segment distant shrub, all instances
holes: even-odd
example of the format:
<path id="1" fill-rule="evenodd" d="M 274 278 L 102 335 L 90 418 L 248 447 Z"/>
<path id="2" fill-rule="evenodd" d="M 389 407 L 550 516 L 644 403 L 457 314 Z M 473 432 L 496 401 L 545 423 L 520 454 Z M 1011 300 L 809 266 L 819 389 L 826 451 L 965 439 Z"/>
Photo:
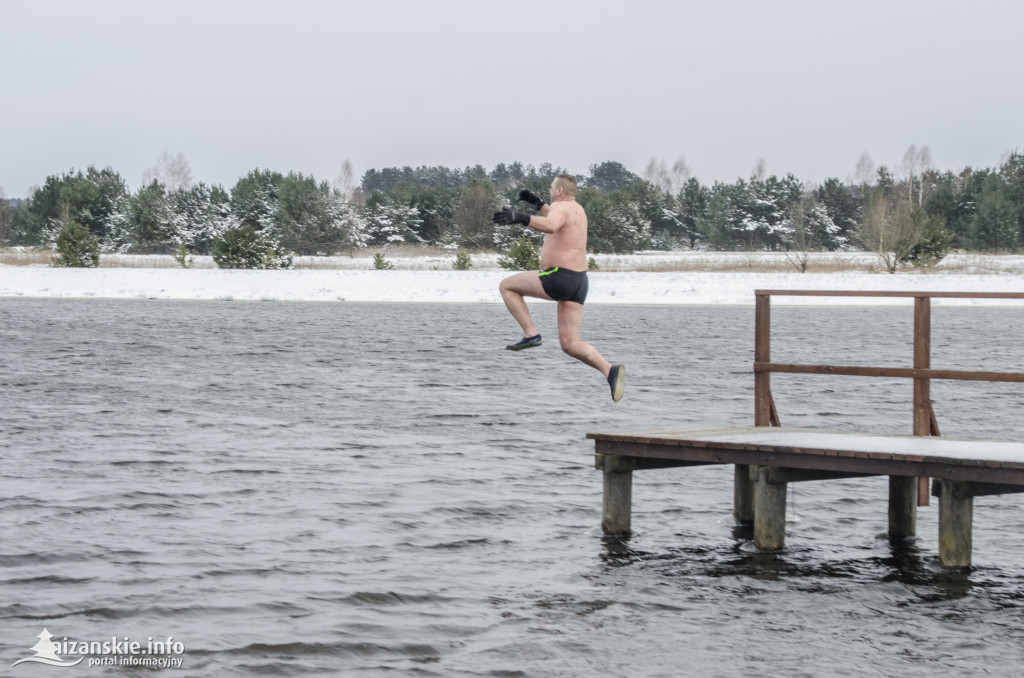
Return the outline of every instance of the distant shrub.
<path id="1" fill-rule="evenodd" d="M 935 266 L 949 253 L 952 242 L 952 237 L 941 220 L 936 218 L 928 218 L 923 237 L 906 256 L 901 259 L 901 263 L 909 263 L 918 268 L 929 268 Z"/>
<path id="2" fill-rule="evenodd" d="M 56 247 L 57 253 L 51 260 L 51 267 L 98 267 L 100 258 L 98 239 L 90 235 L 89 231 L 83 226 L 75 222 L 67 222 L 56 237 Z"/>
<path id="3" fill-rule="evenodd" d="M 390 270 L 394 269 L 394 265 L 390 262 L 385 259 L 382 253 L 376 253 L 373 260 L 374 270 Z"/>
<path id="4" fill-rule="evenodd" d="M 213 260 L 219 268 L 238 269 L 286 269 L 292 267 L 292 258 L 277 239 L 267 234 L 255 231 L 251 226 L 241 226 L 229 229 L 212 240 L 212 252 Z"/>
<path id="5" fill-rule="evenodd" d="M 175 251 L 173 256 L 175 261 L 183 268 L 191 268 L 193 263 L 193 259 L 187 247 L 181 243 Z"/>
<path id="6" fill-rule="evenodd" d="M 595 271 L 600 269 L 599 265 L 594 257 L 588 258 L 588 263 L 587 267 L 588 271 Z"/>
<path id="7" fill-rule="evenodd" d="M 452 264 L 452 268 L 455 270 L 469 270 L 473 265 L 471 257 L 467 252 L 461 250 L 457 252 L 455 259 Z"/>
<path id="8" fill-rule="evenodd" d="M 536 270 L 540 268 L 539 255 L 539 249 L 528 239 L 524 237 L 513 243 L 504 254 L 498 258 L 498 263 L 503 269 L 524 271 L 531 270 Z"/>

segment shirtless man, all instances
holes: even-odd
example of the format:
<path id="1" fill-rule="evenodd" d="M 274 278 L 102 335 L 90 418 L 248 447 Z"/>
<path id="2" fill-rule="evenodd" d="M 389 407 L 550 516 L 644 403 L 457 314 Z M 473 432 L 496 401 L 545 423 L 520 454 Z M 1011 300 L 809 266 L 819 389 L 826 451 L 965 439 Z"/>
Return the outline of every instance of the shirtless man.
<path id="1" fill-rule="evenodd" d="M 522 327 L 525 338 L 505 348 L 516 351 L 541 345 L 541 337 L 532 321 L 524 296 L 557 301 L 557 312 L 560 343 L 564 352 L 601 372 L 610 384 L 613 401 L 618 402 L 623 396 L 625 365 L 609 363 L 593 346 L 579 339 L 583 307 L 588 289 L 586 247 L 587 237 L 587 217 L 583 208 L 576 201 L 577 184 L 573 175 L 561 174 L 553 180 L 550 189 L 550 206 L 530 190 L 522 189 L 517 198 L 534 206 L 541 214 L 533 215 L 508 207 L 493 214 L 493 221 L 503 225 L 517 223 L 530 227 L 545 234 L 540 256 L 541 271 L 522 272 L 504 279 L 500 285 L 500 293 L 509 311 Z"/>

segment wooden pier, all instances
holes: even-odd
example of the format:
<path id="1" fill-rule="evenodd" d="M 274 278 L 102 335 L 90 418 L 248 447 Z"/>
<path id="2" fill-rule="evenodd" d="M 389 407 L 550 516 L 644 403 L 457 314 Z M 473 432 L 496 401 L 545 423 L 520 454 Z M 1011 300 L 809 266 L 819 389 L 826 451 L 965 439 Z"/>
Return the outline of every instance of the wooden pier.
<path id="1" fill-rule="evenodd" d="M 942 438 L 930 399 L 930 379 L 1013 382 L 1024 383 L 1024 373 L 935 370 L 930 367 L 930 299 L 940 297 L 991 299 L 1024 299 L 1022 293 L 863 292 L 776 290 L 755 292 L 755 425 L 588 434 L 595 442 L 596 462 L 604 477 L 603 530 L 610 534 L 628 534 L 631 528 L 632 473 L 638 470 L 716 464 L 735 464 L 733 507 L 736 520 L 753 524 L 755 545 L 766 550 L 785 546 L 785 507 L 788 483 L 876 475 L 889 475 L 889 534 L 900 538 L 916 535 L 917 506 L 928 504 L 927 479 L 933 478 L 932 494 L 939 499 L 939 563 L 948 568 L 968 567 L 971 563 L 973 499 L 979 496 L 1024 492 L 1024 442 Z M 912 368 L 779 364 L 770 362 L 770 297 L 782 295 L 914 297 L 914 352 Z M 913 435 L 887 435 L 781 427 L 769 384 L 771 373 L 820 374 L 913 378 Z"/>

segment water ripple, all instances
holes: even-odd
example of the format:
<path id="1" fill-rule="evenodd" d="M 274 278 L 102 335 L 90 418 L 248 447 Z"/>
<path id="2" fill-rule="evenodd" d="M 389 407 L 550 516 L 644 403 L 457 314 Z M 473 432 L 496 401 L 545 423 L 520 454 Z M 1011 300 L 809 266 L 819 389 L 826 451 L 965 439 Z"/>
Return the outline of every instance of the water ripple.
<path id="1" fill-rule="evenodd" d="M 601 377 L 551 347 L 522 355 L 500 350 L 516 330 L 501 305 L 444 305 L 0 300 L 0 337 L 7 359 L 0 380 L 0 488 L 2 661 L 27 657 L 44 627 L 57 637 L 174 636 L 186 645 L 184 675 L 651 676 L 704 675 L 869 676 L 1006 675 L 1017 669 L 1024 640 L 1020 495 L 978 498 L 975 507 L 975 569 L 949 573 L 935 563 L 936 507 L 920 510 L 918 539 L 886 538 L 886 480 L 869 478 L 793 486 L 786 550 L 761 554 L 731 518 L 732 469 L 715 467 L 638 473 L 634 481 L 634 535 L 626 540 L 600 533 L 601 488 L 587 431 L 749 422 L 752 411 L 752 309 L 730 307 L 587 307 L 584 337 L 631 370 L 626 400 L 613 406 Z M 912 359 L 906 308 L 773 308 L 773 358 L 782 361 L 907 365 Z M 779 378 L 772 387 L 784 424 L 907 432 L 911 397 L 903 381 Z M 933 310 L 933 366 L 954 369 L 1024 370 L 1018 348 L 1024 317 L 1018 309 L 937 309 Z M 1019 385 L 934 384 L 935 409 L 946 436 L 1013 437 L 1022 399 Z M 553 305 L 534 305 L 538 325 L 555 327 Z"/>

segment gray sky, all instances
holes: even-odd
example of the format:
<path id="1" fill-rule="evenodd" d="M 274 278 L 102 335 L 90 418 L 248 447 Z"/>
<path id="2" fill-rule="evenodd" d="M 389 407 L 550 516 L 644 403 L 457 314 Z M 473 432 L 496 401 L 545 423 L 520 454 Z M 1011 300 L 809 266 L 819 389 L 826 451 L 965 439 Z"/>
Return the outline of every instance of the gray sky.
<path id="1" fill-rule="evenodd" d="M 226 0 L 144 0 L 106 1 L 0 0 L 0 134 L 0 184 L 7 197 L 22 197 L 47 176 L 90 165 L 114 167 L 134 189 L 164 151 L 186 155 L 196 180 L 230 186 L 254 167 L 301 172 L 331 181 L 348 158 L 360 177 L 366 169 L 408 165 L 493 166 L 499 162 L 552 163 L 583 174 L 591 164 L 614 159 L 641 174 L 650 159 L 684 160 L 704 183 L 748 176 L 761 157 L 772 174 L 791 172 L 809 182 L 849 177 L 864 150 L 879 165 L 898 166 L 910 144 L 927 145 L 940 169 L 996 166 L 1007 151 L 1024 149 L 1024 4 L 1016 0 L 669 1 L 623 0 L 519 2 L 361 0 L 357 2 Z"/>

